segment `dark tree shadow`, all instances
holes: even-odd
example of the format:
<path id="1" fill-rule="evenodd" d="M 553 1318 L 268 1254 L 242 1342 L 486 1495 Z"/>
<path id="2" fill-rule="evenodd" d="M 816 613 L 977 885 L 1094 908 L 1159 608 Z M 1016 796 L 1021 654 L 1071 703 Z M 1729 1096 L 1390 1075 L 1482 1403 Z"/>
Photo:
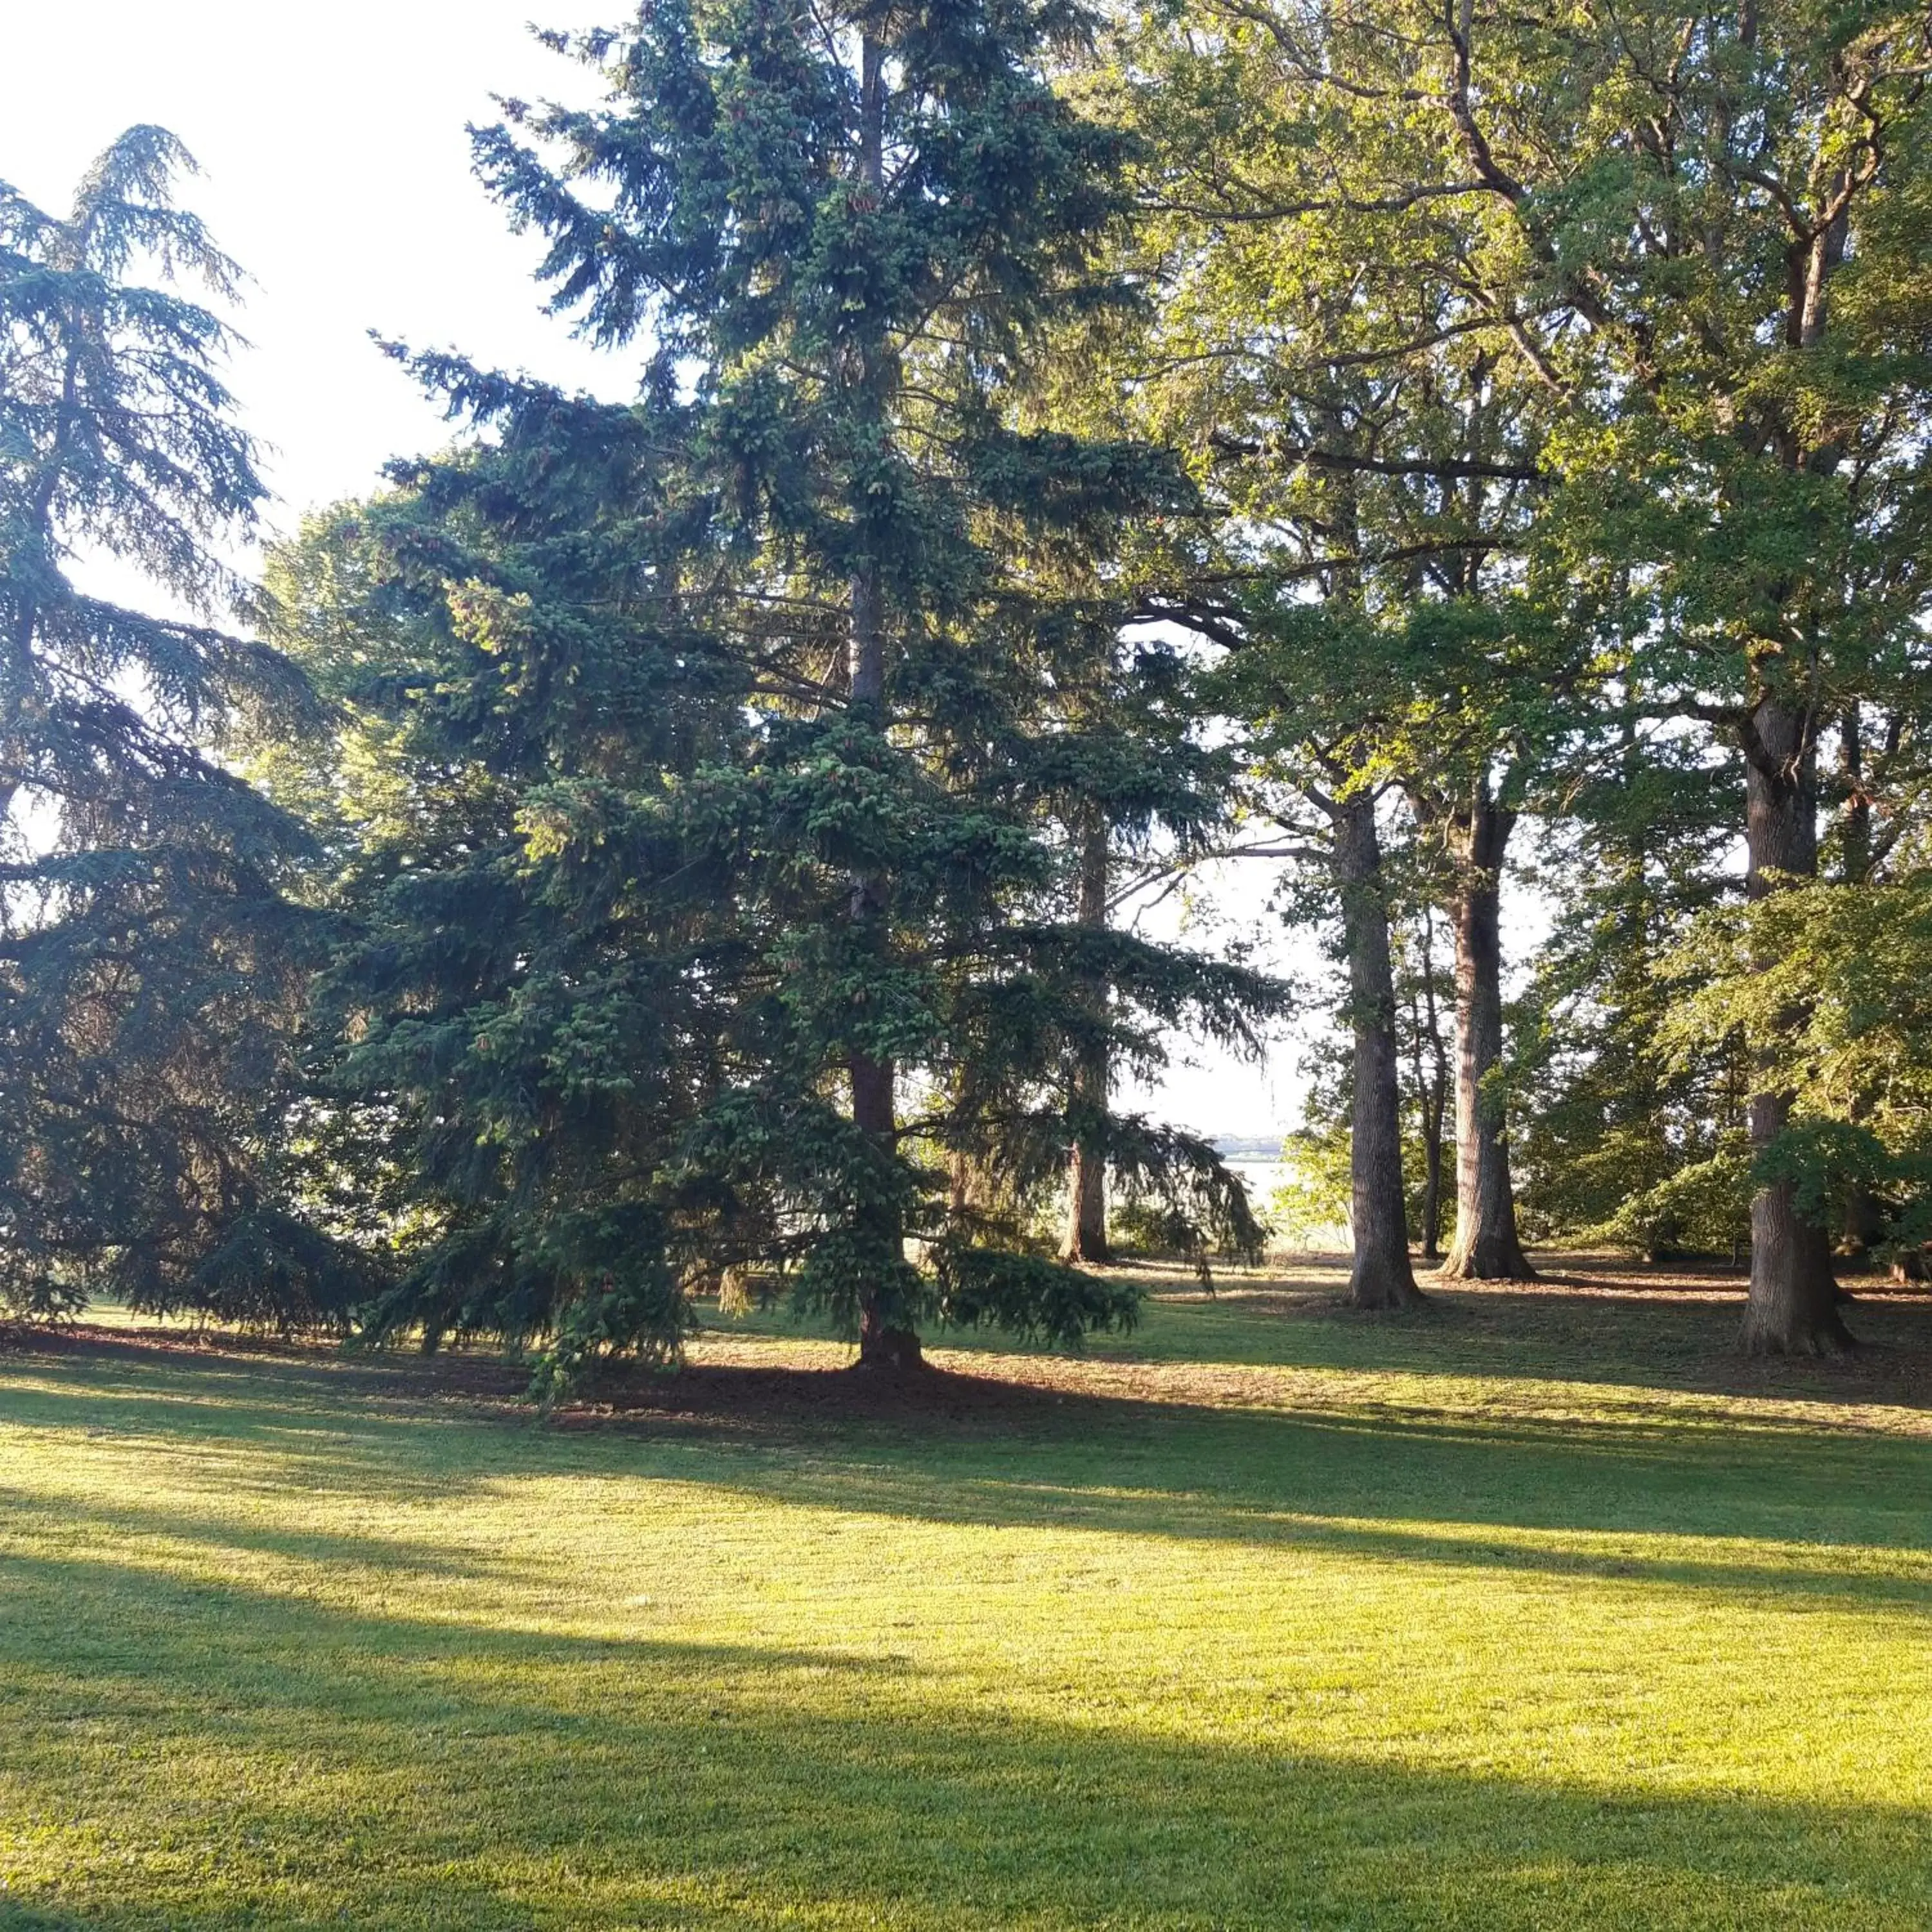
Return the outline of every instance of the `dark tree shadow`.
<path id="1" fill-rule="evenodd" d="M 943 1678 L 814 1649 L 567 1638 L 366 1615 L 139 1576 L 112 1564 L 13 1561 L 3 1570 L 15 1612 L 61 1621 L 66 1652 L 42 1671 L 10 1673 L 3 1697 L 16 1821 L 72 1831 L 78 1850 L 58 1890 L 0 1902 L 0 1925 L 26 1932 L 357 1925 L 507 1932 L 508 1928 L 760 1927 L 832 1922 L 912 1928 L 1917 1928 L 1932 1922 L 1932 1840 L 1917 1810 L 1778 1802 L 1727 1792 L 1602 1789 L 1571 1778 L 1559 1762 L 1539 1781 L 1148 1736 L 1127 1726 L 1062 1725 L 962 1704 Z M 69 1793 L 94 1790 L 131 1729 L 142 1750 L 112 1769 L 112 1811 L 80 1816 Z"/>

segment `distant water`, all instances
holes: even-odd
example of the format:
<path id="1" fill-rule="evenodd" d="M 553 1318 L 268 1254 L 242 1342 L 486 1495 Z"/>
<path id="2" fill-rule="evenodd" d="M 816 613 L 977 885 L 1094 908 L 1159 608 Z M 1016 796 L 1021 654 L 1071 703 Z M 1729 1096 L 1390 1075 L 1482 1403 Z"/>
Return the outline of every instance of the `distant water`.
<path id="1" fill-rule="evenodd" d="M 1226 1166 L 1245 1182 L 1252 1208 L 1264 1221 L 1269 1219 L 1272 1196 L 1289 1180 L 1291 1169 L 1280 1157 L 1236 1152 L 1224 1156 Z M 1292 1236 L 1278 1234 L 1270 1242 L 1270 1252 L 1281 1253 L 1346 1252 L 1350 1244 L 1346 1226 L 1339 1224 L 1330 1228 L 1299 1229 Z"/>
<path id="2" fill-rule="evenodd" d="M 1245 1182 L 1251 1202 L 1258 1208 L 1263 1207 L 1276 1191 L 1286 1182 L 1288 1169 L 1279 1158 L 1240 1154 L 1225 1156 L 1225 1165 Z"/>

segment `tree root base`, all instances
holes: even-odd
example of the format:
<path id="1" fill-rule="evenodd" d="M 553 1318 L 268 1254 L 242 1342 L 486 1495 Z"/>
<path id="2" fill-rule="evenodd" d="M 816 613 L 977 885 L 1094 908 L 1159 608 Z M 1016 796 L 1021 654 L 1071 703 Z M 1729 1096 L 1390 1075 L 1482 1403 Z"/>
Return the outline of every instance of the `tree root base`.
<path id="1" fill-rule="evenodd" d="M 1357 1310 L 1366 1312 L 1400 1314 L 1419 1310 L 1429 1305 L 1429 1298 L 1412 1280 L 1404 1282 L 1383 1278 L 1374 1277 L 1351 1282 L 1350 1305 Z"/>
<path id="2" fill-rule="evenodd" d="M 1442 1262 L 1434 1277 L 1439 1282 L 1478 1281 L 1534 1283 L 1542 1280 L 1539 1274 L 1520 1253 L 1514 1257 L 1490 1257 L 1478 1255 L 1460 1256 L 1453 1253 Z"/>
<path id="3" fill-rule="evenodd" d="M 1739 1338 L 1742 1352 L 1754 1358 L 1779 1357 L 1816 1360 L 1841 1358 L 1854 1352 L 1862 1345 L 1834 1316 L 1829 1322 L 1810 1324 L 1796 1332 L 1771 1328 L 1748 1318 Z"/>
<path id="4" fill-rule="evenodd" d="M 893 1375 L 919 1372 L 928 1369 L 917 1334 L 908 1329 L 885 1328 L 862 1336 L 858 1358 L 853 1366 L 856 1370 Z"/>

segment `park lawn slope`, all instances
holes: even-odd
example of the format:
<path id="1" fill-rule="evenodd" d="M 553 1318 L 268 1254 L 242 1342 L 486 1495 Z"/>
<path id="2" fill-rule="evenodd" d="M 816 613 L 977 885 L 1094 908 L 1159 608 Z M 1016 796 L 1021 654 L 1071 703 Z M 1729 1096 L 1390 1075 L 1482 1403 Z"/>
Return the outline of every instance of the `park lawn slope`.
<path id="1" fill-rule="evenodd" d="M 1922 1927 L 1932 1921 L 1932 1307 L 1898 1300 L 1853 1318 L 1880 1346 L 1843 1371 L 1732 1363 L 1736 1302 L 1696 1283 L 1453 1295 L 1416 1323 L 1364 1323 L 1304 1280 L 1158 1304 L 1143 1331 L 1074 1363 L 968 1351 L 910 1398 L 838 1374 L 838 1346 L 758 1325 L 700 1343 L 694 1372 L 536 1424 L 511 1399 L 515 1376 L 474 1356 L 436 1365 L 236 1344 L 196 1350 L 162 1332 L 19 1339 L 0 1359 L 0 1927 Z"/>

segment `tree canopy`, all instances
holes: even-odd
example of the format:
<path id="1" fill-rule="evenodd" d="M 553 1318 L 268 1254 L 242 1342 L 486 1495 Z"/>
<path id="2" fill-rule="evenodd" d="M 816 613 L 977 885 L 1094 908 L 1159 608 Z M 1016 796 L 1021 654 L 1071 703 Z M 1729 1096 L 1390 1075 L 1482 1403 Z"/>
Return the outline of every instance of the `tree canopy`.
<path id="1" fill-rule="evenodd" d="M 1768 0 L 1720 15 L 1669 3 L 1528 16 L 1472 1 L 1082 8 L 1060 0 L 655 0 L 611 29 L 542 37 L 592 80 L 591 106 L 508 102 L 472 139 L 478 176 L 513 225 L 540 236 L 550 308 L 628 372 L 623 403 L 389 344 L 452 428 L 245 570 L 264 494 L 225 376 L 238 273 L 172 194 L 191 163 L 160 130 L 130 130 L 56 218 L 0 187 L 0 1289 L 14 1307 L 58 1312 L 106 1284 L 146 1305 L 397 1339 L 510 1338 L 559 1389 L 614 1354 L 674 1361 L 702 1305 L 784 1297 L 849 1334 L 866 1366 L 910 1369 L 932 1324 L 988 1325 L 1059 1346 L 1134 1319 L 1117 1234 L 1195 1264 L 1258 1253 L 1267 1228 L 1214 1143 L 1130 1102 L 1184 1036 L 1245 1053 L 1291 1010 L 1317 1032 L 1300 1191 L 1347 1219 L 1358 1305 L 1400 1313 L 1454 1200 L 1444 1277 L 1526 1278 L 1532 1241 L 1701 1252 L 1748 1266 L 1746 1346 L 1807 1353 L 1849 1346 L 1839 1276 L 1920 1268 L 1928 1236 L 1926 747 L 1932 612 L 1932 53 L 1921 14 Z M 1301 1004 L 1240 950 L 1142 932 L 1136 895 L 1226 852 L 1266 855 L 1284 911 L 1330 940 L 1330 981 Z M 107 566 L 152 587 L 140 606 L 87 590 Z"/>
<path id="2" fill-rule="evenodd" d="M 272 649 L 218 625 L 250 601 L 224 547 L 250 532 L 264 490 L 221 374 L 233 338 L 220 316 L 179 292 L 198 280 L 217 300 L 233 294 L 236 271 L 172 194 L 190 158 L 160 128 L 133 128 L 99 158 L 64 217 L 50 214 L 0 183 L 0 1294 L 16 1307 L 62 1309 L 106 1284 L 140 1306 L 334 1316 L 345 1306 L 328 1247 L 290 1209 L 279 1180 L 287 1076 L 316 935 L 284 891 L 307 834 L 222 760 L 222 748 L 247 729 L 300 730 L 314 721 L 299 676 Z M 160 610 L 138 609 L 85 588 L 104 557 L 129 564 L 155 587 Z"/>

